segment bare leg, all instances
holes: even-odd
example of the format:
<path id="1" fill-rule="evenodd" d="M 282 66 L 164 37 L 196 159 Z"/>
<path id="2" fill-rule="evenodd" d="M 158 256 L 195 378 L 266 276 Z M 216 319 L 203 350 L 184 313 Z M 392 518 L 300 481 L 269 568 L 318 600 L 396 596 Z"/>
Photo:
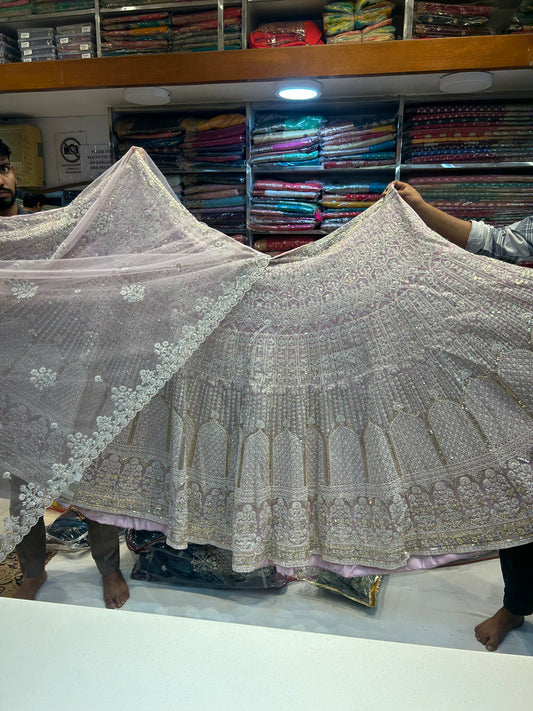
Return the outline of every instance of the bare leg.
<path id="1" fill-rule="evenodd" d="M 46 532 L 43 518 L 41 517 L 16 547 L 17 556 L 19 561 L 21 571 L 23 575 L 23 580 L 16 593 L 15 597 L 19 599 L 30 600 L 34 600 L 38 591 L 47 579 L 47 574 L 45 570 L 46 550 Z M 15 495 L 18 489 L 14 487 L 11 492 Z M 14 505 L 12 501 L 12 511 Z"/>
<path id="2" fill-rule="evenodd" d="M 107 609 L 117 609 L 122 607 L 129 598 L 129 588 L 119 569 L 118 571 L 102 576 L 104 601 Z"/>
<path id="3" fill-rule="evenodd" d="M 120 609 L 129 598 L 129 588 L 119 568 L 119 530 L 114 526 L 102 523 L 86 518 L 92 556 L 102 577 L 104 603 L 108 609 Z"/>
<path id="4" fill-rule="evenodd" d="M 503 606 L 491 617 L 475 627 L 475 635 L 477 640 L 486 647 L 487 651 L 495 651 L 510 631 L 523 625 L 525 616 L 533 613 L 533 542 L 522 545 L 499 550 L 500 562 L 504 584 Z"/>
<path id="5" fill-rule="evenodd" d="M 38 591 L 47 579 L 47 573 L 44 571 L 35 577 L 24 577 L 16 593 L 15 598 L 27 600 L 34 600 Z"/>
<path id="6" fill-rule="evenodd" d="M 524 624 L 524 616 L 510 613 L 505 607 L 501 607 L 494 615 L 475 627 L 475 638 L 490 651 L 495 651 L 506 636 L 510 631 Z"/>

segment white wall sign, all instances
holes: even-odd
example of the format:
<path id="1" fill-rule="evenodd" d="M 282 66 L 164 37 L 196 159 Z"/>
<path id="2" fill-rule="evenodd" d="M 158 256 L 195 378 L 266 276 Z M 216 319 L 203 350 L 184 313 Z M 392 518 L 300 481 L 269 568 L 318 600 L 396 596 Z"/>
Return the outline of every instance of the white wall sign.
<path id="1" fill-rule="evenodd" d="M 111 154 L 109 144 L 92 144 L 87 146 L 86 147 L 86 154 L 90 178 L 92 181 L 111 166 Z"/>
<path id="2" fill-rule="evenodd" d="M 85 132 L 72 132 L 55 134 L 56 151 L 57 161 L 58 181 L 60 185 L 65 185 L 74 184 L 91 180 L 87 156 L 87 141 Z"/>

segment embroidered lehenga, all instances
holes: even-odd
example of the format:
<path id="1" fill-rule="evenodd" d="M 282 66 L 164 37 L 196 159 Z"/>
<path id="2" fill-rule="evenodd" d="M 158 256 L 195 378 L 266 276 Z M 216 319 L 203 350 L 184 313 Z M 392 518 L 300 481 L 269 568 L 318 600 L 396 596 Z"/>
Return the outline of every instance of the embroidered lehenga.
<path id="1" fill-rule="evenodd" d="M 317 242 L 272 260 L 200 224 L 171 196 L 160 173 L 143 153 L 134 150 L 90 187 L 70 206 L 50 217 L 20 217 L 22 239 L 7 220 L 2 221 L 2 278 L 2 470 L 29 483 L 22 487 L 23 517 L 5 521 L 4 552 L 8 551 L 50 498 L 59 495 L 109 520 L 121 520 L 133 527 L 163 529 L 171 546 L 184 548 L 188 542 L 207 543 L 233 551 L 233 569 L 248 572 L 268 562 L 291 568 L 319 562 L 396 569 L 414 556 L 468 553 L 533 541 L 533 354 L 531 330 L 533 274 L 521 268 L 469 254 L 430 231 L 393 190 L 360 217 Z M 43 259 L 43 243 L 54 245 Z"/>

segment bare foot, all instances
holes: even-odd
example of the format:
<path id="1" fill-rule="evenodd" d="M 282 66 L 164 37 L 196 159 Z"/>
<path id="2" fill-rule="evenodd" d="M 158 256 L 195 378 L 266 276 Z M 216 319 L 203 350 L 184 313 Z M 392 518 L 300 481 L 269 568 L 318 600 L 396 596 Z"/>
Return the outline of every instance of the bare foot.
<path id="1" fill-rule="evenodd" d="M 17 591 L 15 597 L 16 599 L 34 600 L 37 593 L 40 588 L 47 580 L 47 574 L 44 570 L 40 575 L 32 577 L 27 577 L 23 578 L 22 582 Z"/>
<path id="2" fill-rule="evenodd" d="M 102 577 L 103 587 L 103 595 L 106 608 L 112 609 L 121 608 L 129 598 L 129 588 L 120 570 L 119 570 Z"/>
<path id="3" fill-rule="evenodd" d="M 524 616 L 512 614 L 505 607 L 501 607 L 494 615 L 475 627 L 475 636 L 478 641 L 485 646 L 488 651 L 495 651 L 506 636 L 511 630 L 521 626 L 524 622 Z"/>

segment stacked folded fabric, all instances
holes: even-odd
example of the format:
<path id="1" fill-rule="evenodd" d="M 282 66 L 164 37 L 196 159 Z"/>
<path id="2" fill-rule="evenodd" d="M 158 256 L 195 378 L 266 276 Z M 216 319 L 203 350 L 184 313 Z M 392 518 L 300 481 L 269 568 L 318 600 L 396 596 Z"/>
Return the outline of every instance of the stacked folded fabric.
<path id="1" fill-rule="evenodd" d="M 322 183 L 314 181 L 310 181 L 295 183 L 264 179 L 259 179 L 254 182 L 251 205 L 250 228 L 255 231 L 284 233 L 303 232 L 320 228 L 319 198 L 322 190 Z"/>
<path id="2" fill-rule="evenodd" d="M 46 547 L 47 551 L 54 550 L 58 550 L 70 553 L 82 553 L 88 551 L 90 547 L 88 536 L 87 520 L 83 515 L 71 508 L 68 509 L 46 526 Z"/>
<path id="3" fill-rule="evenodd" d="M 208 173 L 210 174 L 185 175 L 183 179 L 181 197 L 184 206 L 199 220 L 220 231 L 244 241 L 244 234 L 246 227 L 245 211 L 246 207 L 246 188 L 244 175 L 233 175 L 226 173 Z"/>
<path id="4" fill-rule="evenodd" d="M 523 0 L 514 12 L 511 23 L 507 31 L 510 33 L 521 32 L 533 32 L 533 0 Z"/>
<path id="5" fill-rule="evenodd" d="M 0 3 L 0 17 L 24 17 L 32 14 L 32 3 L 28 0 L 6 0 L 1 2 Z"/>
<path id="6" fill-rule="evenodd" d="M 128 4 L 125 0 L 100 0 L 100 8 L 114 8 L 127 6 Z M 152 6 L 156 5 L 159 6 L 162 4 L 160 0 L 135 0 L 135 3 L 129 3 L 130 7 L 131 5 L 138 6 Z M 205 0 L 172 0 L 169 4 L 178 5 L 182 3 L 185 3 L 190 6 L 197 4 L 198 5 L 206 5 Z"/>
<path id="7" fill-rule="evenodd" d="M 255 240 L 253 245 L 254 249 L 260 252 L 267 253 L 272 255 L 288 251 L 315 241 L 315 238 L 311 237 L 286 237 L 282 238 L 271 237 Z"/>
<path id="8" fill-rule="evenodd" d="M 110 56 L 167 52 L 169 48 L 169 39 L 171 16 L 167 11 L 156 11 L 106 17 L 101 18 L 102 56 Z"/>
<path id="9" fill-rule="evenodd" d="M 321 30 L 314 22 L 305 20 L 288 21 L 272 22 L 258 26 L 249 36 L 249 44 L 250 48 L 282 47 L 294 46 L 317 45 L 324 44 Z"/>
<path id="10" fill-rule="evenodd" d="M 380 199 L 382 193 L 387 186 L 387 182 L 354 182 L 348 181 L 342 182 L 324 182 L 322 195 L 320 200 L 322 219 L 321 229 L 328 233 L 333 231 L 350 220 L 358 216 Z"/>
<path id="11" fill-rule="evenodd" d="M 60 26 L 56 28 L 56 42 L 58 55 L 58 59 L 80 59 L 96 57 L 95 28 L 93 23 L 84 24 Z"/>
<path id="12" fill-rule="evenodd" d="M 32 4 L 32 14 L 45 14 L 69 12 L 94 8 L 94 0 L 31 0 Z"/>
<path id="13" fill-rule="evenodd" d="M 380 166 L 394 164 L 396 151 L 396 118 L 393 114 L 384 116 L 380 113 L 368 114 L 329 120 L 322 126 L 320 133 L 320 147 L 321 161 L 325 168 L 344 168 L 374 166 Z"/>
<path id="14" fill-rule="evenodd" d="M 185 136 L 181 147 L 184 160 L 181 167 L 190 169 L 201 168 L 214 168 L 222 166 L 231 167 L 240 167 L 244 165 L 246 127 L 246 118 L 244 114 L 238 113 L 228 113 L 209 118 L 187 118 L 183 120 L 183 126 L 185 130 Z"/>
<path id="15" fill-rule="evenodd" d="M 128 4 L 122 0 L 100 0 L 100 8 L 111 8 L 122 7 Z M 162 5 L 158 0 L 136 0 L 134 4 L 136 6 L 143 6 Z"/>
<path id="16" fill-rule="evenodd" d="M 165 176 L 168 183 L 172 189 L 178 199 L 181 201 L 183 186 L 182 178 L 181 174 L 175 173 L 170 173 Z"/>
<path id="17" fill-rule="evenodd" d="M 384 0 L 357 0 L 353 2 L 332 2 L 324 7 L 323 16 L 324 33 L 328 44 L 347 43 L 357 43 L 373 41 L 386 41 L 395 39 L 395 28 L 392 23 L 392 12 L 394 8 L 394 3 Z"/>
<path id="18" fill-rule="evenodd" d="M 170 35 L 170 49 L 175 52 L 196 51 L 212 51 L 218 49 L 218 15 L 217 10 L 185 14 L 175 14 L 172 18 L 172 23 Z M 223 14 L 224 38 L 224 49 L 242 49 L 242 44 L 241 38 L 242 24 L 241 8 L 224 8 Z"/>
<path id="19" fill-rule="evenodd" d="M 168 545 L 164 534 L 160 532 L 126 529 L 126 545 L 135 555 L 135 562 L 131 575 L 132 579 L 163 583 L 172 585 L 208 589 L 241 589 L 254 590 L 279 589 L 296 582 L 310 584 L 368 607 L 375 607 L 382 575 L 370 575 L 348 578 L 327 569 L 311 567 L 296 570 L 290 575 L 273 565 L 268 565 L 247 573 L 236 573 L 232 566 L 232 551 L 213 546 L 189 543 L 186 549 L 178 550 Z M 74 532 L 66 531 L 74 538 L 75 528 Z"/>
<path id="20" fill-rule="evenodd" d="M 508 103 L 504 102 L 432 104 L 418 106 L 408 109 L 406 113 L 406 128 L 404 137 L 405 149 L 404 162 L 420 163 L 465 162 L 494 162 L 531 160 L 533 153 L 533 104 L 524 102 Z"/>
<path id="21" fill-rule="evenodd" d="M 150 155 L 159 168 L 164 172 L 176 171 L 182 159 L 181 146 L 185 133 L 182 117 L 171 114 L 133 114 L 120 117 L 114 123 L 114 132 L 117 142 L 118 156 L 124 155 L 133 146 L 143 147 Z"/>
<path id="22" fill-rule="evenodd" d="M 428 2 L 423 1 L 414 3 L 414 12 L 413 38 L 446 37 L 484 35 L 492 34 L 488 23 L 495 8 L 495 5 L 478 3 Z"/>
<path id="23" fill-rule="evenodd" d="M 284 166 L 316 166 L 320 165 L 319 158 L 320 132 L 324 117 L 317 115 L 284 115 L 277 113 L 266 113 L 258 115 L 252 134 L 251 162 L 254 166 L 264 168 Z"/>
<path id="24" fill-rule="evenodd" d="M 53 61 L 57 59 L 57 54 L 55 36 L 55 29 L 51 27 L 31 27 L 17 29 L 18 39 L 18 43 L 20 50 L 21 58 L 23 62 L 49 61 Z"/>
<path id="25" fill-rule="evenodd" d="M 131 574 L 132 579 L 159 582 L 181 586 L 192 586 L 196 588 L 221 589 L 280 589 L 287 585 L 290 578 L 277 571 L 275 566 L 265 566 L 249 573 L 236 573 L 232 568 L 232 551 L 213 546 L 190 543 L 186 549 L 178 550 L 167 545 L 165 535 L 156 531 L 139 531 L 128 529 L 126 533 L 126 541 L 129 549 L 137 555 L 134 568 Z"/>
<path id="26" fill-rule="evenodd" d="M 451 176 L 434 176 L 414 177 L 408 181 L 423 195 L 424 199 L 445 212 L 461 219 L 472 220 L 482 220 L 494 226 L 505 226 L 522 219 L 526 216 L 533 214 L 533 176 L 510 174 L 482 175 L 464 174 Z"/>
<path id="27" fill-rule="evenodd" d="M 19 62 L 21 58 L 20 54 L 20 50 L 15 39 L 4 34 L 0 34 L 0 63 L 4 63 Z"/>
<path id="28" fill-rule="evenodd" d="M 220 114 L 209 118 L 185 117 L 167 113 L 146 115 L 136 114 L 123 116 L 115 121 L 114 130 L 117 139 L 119 155 L 123 155 L 133 146 L 139 146 L 144 148 L 163 172 L 176 172 L 180 170 L 200 168 L 240 167 L 244 166 L 245 136 L 245 114 L 235 113 Z"/>

